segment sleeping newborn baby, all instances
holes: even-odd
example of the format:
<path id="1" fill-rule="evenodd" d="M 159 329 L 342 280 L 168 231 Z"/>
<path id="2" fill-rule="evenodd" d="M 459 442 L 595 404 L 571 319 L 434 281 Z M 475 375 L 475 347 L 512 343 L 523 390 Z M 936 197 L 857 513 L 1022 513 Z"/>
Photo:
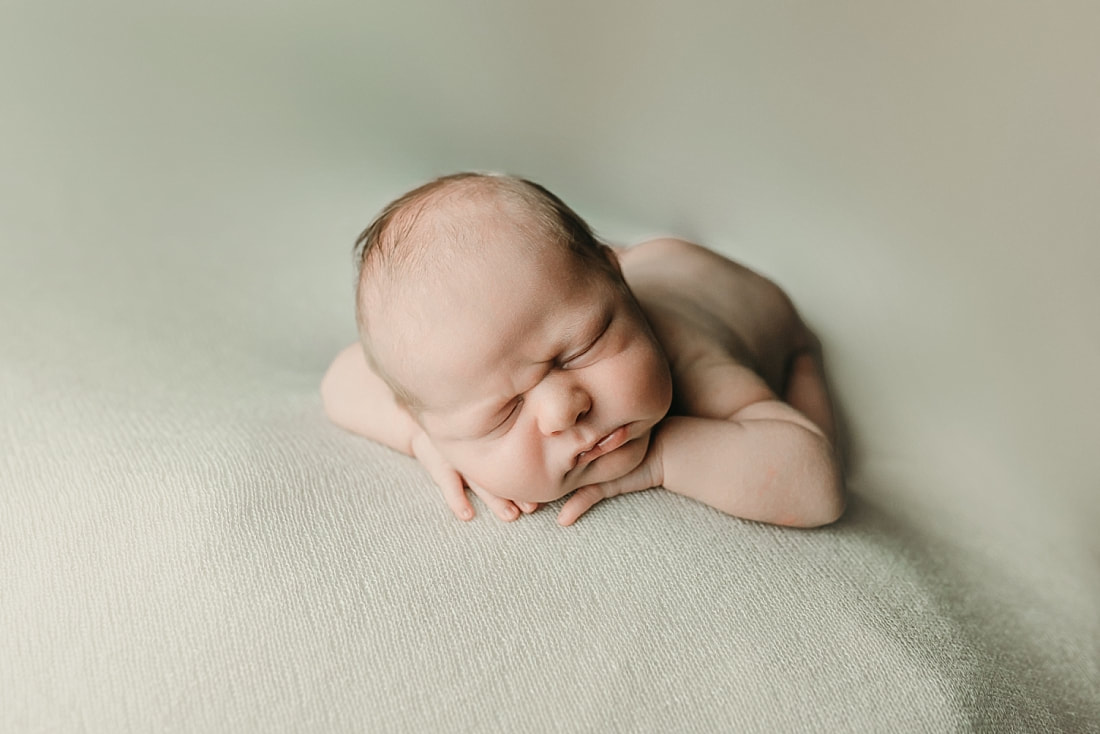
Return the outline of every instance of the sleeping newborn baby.
<path id="1" fill-rule="evenodd" d="M 702 247 L 677 239 L 655 239 L 624 250 L 599 242 L 586 222 L 548 190 L 532 182 L 510 176 L 464 173 L 433 180 L 390 203 L 357 240 L 356 313 L 361 340 L 339 353 L 321 383 L 326 413 L 335 424 L 419 459 L 441 489 L 449 508 L 462 520 L 474 515 L 467 488 L 506 521 L 568 495 L 557 521 L 568 526 L 599 501 L 625 493 L 660 487 L 695 499 L 736 517 L 806 528 L 834 522 L 844 510 L 844 488 L 836 450 L 833 412 L 823 375 L 820 346 L 783 292 L 768 280 Z"/>

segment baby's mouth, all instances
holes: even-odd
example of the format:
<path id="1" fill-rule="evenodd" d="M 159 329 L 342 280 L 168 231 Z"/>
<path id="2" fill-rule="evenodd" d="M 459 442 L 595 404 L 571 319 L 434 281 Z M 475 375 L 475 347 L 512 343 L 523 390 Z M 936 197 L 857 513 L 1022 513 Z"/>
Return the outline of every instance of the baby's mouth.
<path id="1" fill-rule="evenodd" d="M 589 463 L 600 457 L 617 449 L 627 442 L 629 436 L 628 425 L 623 425 L 613 431 L 597 441 L 589 448 L 578 453 L 574 461 L 574 467 Z"/>

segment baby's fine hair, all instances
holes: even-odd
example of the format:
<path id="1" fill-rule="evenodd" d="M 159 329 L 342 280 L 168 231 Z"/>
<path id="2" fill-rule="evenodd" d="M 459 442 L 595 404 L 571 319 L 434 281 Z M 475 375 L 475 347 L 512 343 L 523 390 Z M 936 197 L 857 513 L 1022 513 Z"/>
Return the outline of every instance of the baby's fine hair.
<path id="1" fill-rule="evenodd" d="M 357 305 L 365 271 L 373 258 L 393 256 L 401 257 L 400 249 L 409 236 L 420 214 L 447 195 L 467 195 L 509 200 L 521 206 L 532 219 L 538 235 L 566 248 L 581 259 L 605 269 L 606 257 L 600 242 L 587 222 L 557 196 L 542 186 L 525 178 L 497 173 L 462 172 L 440 177 L 421 185 L 389 203 L 356 239 L 354 250 L 357 273 Z"/>
<path id="2" fill-rule="evenodd" d="M 534 239 L 564 247 L 581 261 L 609 275 L 615 281 L 621 284 L 621 276 L 606 246 L 600 242 L 587 222 L 554 194 L 539 184 L 521 177 L 495 173 L 461 172 L 434 179 L 404 194 L 387 205 L 357 238 L 354 248 L 357 275 L 355 295 L 356 321 L 368 360 L 403 403 L 412 399 L 375 364 L 371 352 L 363 307 L 364 287 L 384 271 L 392 271 L 396 263 L 422 262 L 432 257 L 432 244 L 443 246 L 447 243 L 435 242 L 415 227 L 423 214 L 450 201 L 452 196 L 475 198 L 506 203 L 523 215 Z M 457 222 L 443 230 L 450 235 L 462 231 L 463 222 Z M 476 239 L 476 225 L 472 232 Z"/>

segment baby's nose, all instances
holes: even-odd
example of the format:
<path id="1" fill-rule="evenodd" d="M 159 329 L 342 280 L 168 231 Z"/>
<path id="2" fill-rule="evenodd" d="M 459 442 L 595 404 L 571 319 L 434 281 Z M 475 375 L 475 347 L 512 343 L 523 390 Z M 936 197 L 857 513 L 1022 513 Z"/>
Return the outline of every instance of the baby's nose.
<path id="1" fill-rule="evenodd" d="M 553 435 L 571 428 L 588 413 L 592 405 L 589 393 L 580 385 L 564 382 L 557 386 L 544 402 L 539 417 L 539 425 L 541 432 L 545 435 Z"/>

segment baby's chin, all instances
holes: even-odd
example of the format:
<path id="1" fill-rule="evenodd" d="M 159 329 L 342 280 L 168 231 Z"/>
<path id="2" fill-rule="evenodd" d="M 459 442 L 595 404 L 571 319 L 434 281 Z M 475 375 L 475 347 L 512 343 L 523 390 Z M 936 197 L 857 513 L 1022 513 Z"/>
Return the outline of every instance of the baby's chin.
<path id="1" fill-rule="evenodd" d="M 584 468 L 585 470 L 572 477 L 557 487 L 541 491 L 532 492 L 527 496 L 510 498 L 514 500 L 543 503 L 554 502 L 585 486 L 607 482 L 623 477 L 636 469 L 643 461 L 647 453 L 650 433 L 644 435 L 630 441 L 614 451 L 598 458 Z"/>

